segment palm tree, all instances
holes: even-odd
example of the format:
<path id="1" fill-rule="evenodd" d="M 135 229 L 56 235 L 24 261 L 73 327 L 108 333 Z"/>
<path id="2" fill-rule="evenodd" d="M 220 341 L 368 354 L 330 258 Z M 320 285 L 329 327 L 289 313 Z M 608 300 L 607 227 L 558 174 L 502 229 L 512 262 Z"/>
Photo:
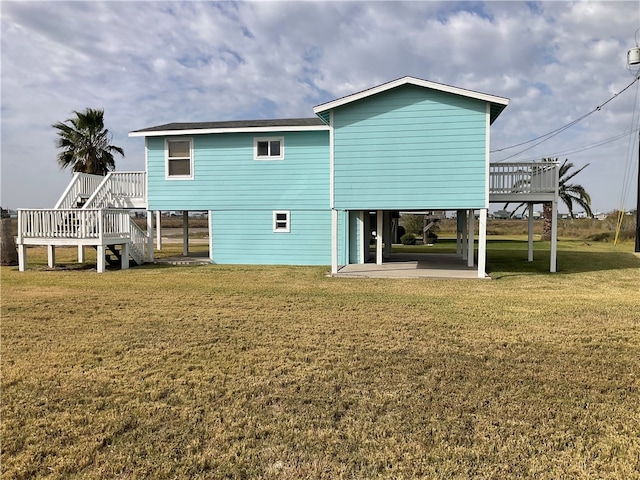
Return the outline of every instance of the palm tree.
<path id="1" fill-rule="evenodd" d="M 560 200 L 567 206 L 572 219 L 574 216 L 573 209 L 574 203 L 580 206 L 585 212 L 587 216 L 592 217 L 592 212 L 590 206 L 591 200 L 590 196 L 582 185 L 570 183 L 568 182 L 589 165 L 589 163 L 574 171 L 570 171 L 574 168 L 574 164 L 566 160 L 560 165 L 558 174 L 559 178 L 558 191 Z M 552 210 L 552 204 L 548 202 L 543 204 L 543 219 L 544 217 L 542 240 L 551 240 L 551 234 Z M 557 159 L 547 158 L 543 158 L 542 162 L 557 162 Z"/>
<path id="2" fill-rule="evenodd" d="M 104 126 L 104 110 L 87 108 L 84 112 L 74 111 L 75 118 L 71 118 L 61 123 L 57 123 L 51 126 L 58 130 L 58 138 L 55 146 L 64 150 L 57 155 L 58 163 L 62 169 L 71 168 L 72 172 L 77 172 L 100 175 L 104 175 L 115 169 L 114 152 L 124 156 L 124 149 L 111 145 L 112 136 Z"/>

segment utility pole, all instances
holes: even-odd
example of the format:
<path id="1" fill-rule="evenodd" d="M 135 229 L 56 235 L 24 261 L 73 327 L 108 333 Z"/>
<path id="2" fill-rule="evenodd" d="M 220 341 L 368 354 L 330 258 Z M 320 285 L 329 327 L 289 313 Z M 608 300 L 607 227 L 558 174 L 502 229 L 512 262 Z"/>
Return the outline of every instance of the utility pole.
<path id="1" fill-rule="evenodd" d="M 640 252 L 640 130 L 639 128 L 638 139 L 638 168 L 637 191 L 636 216 L 635 249 L 635 252 Z M 636 30 L 636 47 L 627 51 L 627 67 L 630 73 L 632 73 L 636 78 L 638 80 L 640 72 L 640 48 L 638 45 L 638 36 L 640 29 Z"/>
<path id="2" fill-rule="evenodd" d="M 638 168 L 637 191 L 636 216 L 636 223 L 635 246 L 635 252 L 638 253 L 640 252 L 640 130 L 639 128 L 638 137 Z"/>

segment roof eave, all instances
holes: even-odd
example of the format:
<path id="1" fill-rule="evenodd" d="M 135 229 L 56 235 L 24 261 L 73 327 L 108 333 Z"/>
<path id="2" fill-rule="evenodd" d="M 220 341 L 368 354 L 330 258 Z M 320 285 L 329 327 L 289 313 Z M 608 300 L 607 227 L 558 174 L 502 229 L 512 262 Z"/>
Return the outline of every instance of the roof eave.
<path id="1" fill-rule="evenodd" d="M 188 129 L 173 129 L 149 131 L 141 130 L 129 132 L 128 137 L 150 137 L 159 136 L 182 135 L 222 134 L 227 133 L 263 133 L 286 132 L 317 131 L 325 131 L 330 129 L 327 125 L 313 125 L 311 126 L 281 126 L 259 127 L 218 128 Z"/>
<path id="2" fill-rule="evenodd" d="M 479 92 L 464 89 L 448 85 L 433 82 L 413 77 L 408 76 L 350 95 L 322 104 L 316 106 L 313 110 L 315 114 L 319 116 L 322 112 L 336 108 L 389 90 L 400 86 L 409 84 L 444 92 L 485 101 L 506 107 L 509 103 L 509 99 Z"/>

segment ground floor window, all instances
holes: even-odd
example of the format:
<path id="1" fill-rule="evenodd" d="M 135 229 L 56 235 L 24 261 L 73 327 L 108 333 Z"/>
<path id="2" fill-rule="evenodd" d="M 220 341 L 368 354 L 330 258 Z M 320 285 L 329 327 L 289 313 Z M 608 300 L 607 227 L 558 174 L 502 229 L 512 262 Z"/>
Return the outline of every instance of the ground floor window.
<path id="1" fill-rule="evenodd" d="M 290 211 L 273 211 L 273 232 L 279 232 L 286 233 L 290 232 Z"/>

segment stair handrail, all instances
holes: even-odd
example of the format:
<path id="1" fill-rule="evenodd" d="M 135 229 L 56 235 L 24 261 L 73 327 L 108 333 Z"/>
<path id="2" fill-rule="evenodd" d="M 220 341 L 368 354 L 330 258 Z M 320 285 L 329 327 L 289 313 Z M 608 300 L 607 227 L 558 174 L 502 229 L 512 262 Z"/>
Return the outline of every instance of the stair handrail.
<path id="1" fill-rule="evenodd" d="M 146 197 L 145 192 L 145 172 L 109 172 L 102 182 L 97 187 L 85 204 L 83 208 L 91 208 L 126 207 L 125 199 L 138 199 L 144 201 Z"/>
<path id="2" fill-rule="evenodd" d="M 130 251 L 131 255 L 138 264 L 141 264 L 145 261 L 146 255 L 147 237 L 146 232 L 139 227 L 131 217 L 130 220 L 130 239 L 131 237 Z"/>
<path id="3" fill-rule="evenodd" d="M 77 201 L 79 197 L 88 197 L 95 191 L 99 184 L 103 181 L 104 177 L 99 175 L 95 175 L 78 172 L 75 172 L 71 181 L 53 208 L 57 209 L 76 208 L 77 206 Z"/>

